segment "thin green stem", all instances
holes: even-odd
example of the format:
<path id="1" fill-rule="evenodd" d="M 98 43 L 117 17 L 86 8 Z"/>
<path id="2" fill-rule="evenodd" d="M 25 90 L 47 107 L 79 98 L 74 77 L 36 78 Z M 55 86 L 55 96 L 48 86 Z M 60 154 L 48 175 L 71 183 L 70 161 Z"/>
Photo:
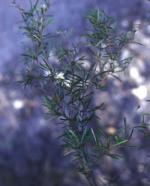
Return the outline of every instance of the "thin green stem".
<path id="1" fill-rule="evenodd" d="M 88 158 L 88 152 L 86 152 L 84 146 L 82 149 L 82 161 L 80 161 L 84 164 L 82 165 L 85 170 L 83 171 L 85 172 L 84 175 L 86 178 L 89 184 L 89 186 L 98 186 L 97 182 L 96 181 L 95 176 L 92 169 L 89 164 L 88 160 L 87 156 Z"/>

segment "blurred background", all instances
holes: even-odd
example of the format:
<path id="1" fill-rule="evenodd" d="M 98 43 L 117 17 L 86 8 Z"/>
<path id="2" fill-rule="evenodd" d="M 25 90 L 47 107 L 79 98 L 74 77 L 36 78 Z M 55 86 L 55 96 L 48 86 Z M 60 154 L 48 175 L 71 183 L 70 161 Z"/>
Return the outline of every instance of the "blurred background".
<path id="1" fill-rule="evenodd" d="M 87 185 L 84 179 L 75 173 L 74 169 L 68 159 L 63 157 L 62 150 L 56 137 L 60 131 L 58 126 L 54 125 L 53 122 L 45 117 L 44 110 L 42 106 L 42 99 L 39 93 L 32 87 L 24 89 L 21 84 L 17 83 L 21 76 L 23 65 L 21 54 L 24 49 L 23 46 L 27 42 L 19 27 L 21 19 L 18 10 L 15 9 L 10 0 L 0 0 L 0 90 L 0 186 L 78 186 Z M 120 78 L 124 81 L 121 82 L 111 78 L 107 88 L 108 91 L 102 92 L 101 95 L 96 95 L 96 100 L 103 98 L 107 104 L 106 112 L 104 113 L 103 120 L 104 128 L 110 132 L 115 132 L 117 128 L 122 122 L 123 117 L 127 117 L 127 123 L 131 128 L 137 125 L 140 120 L 139 114 L 142 112 L 150 113 L 149 101 L 145 101 L 150 99 L 150 5 L 150 1 L 146 0 L 74 0 L 51 0 L 51 13 L 54 17 L 52 30 L 71 30 L 71 41 L 78 41 L 81 34 L 86 30 L 85 17 L 88 11 L 97 7 L 105 11 L 109 15 L 115 18 L 119 30 L 127 30 L 136 28 L 135 41 L 143 45 L 132 44 L 121 53 L 125 57 L 132 55 L 134 58 L 128 70 Z M 133 137 L 133 142 L 136 146 L 135 148 L 123 150 L 121 159 L 115 161 L 105 156 L 101 161 L 101 166 L 99 171 L 95 170 L 97 177 L 104 186 L 126 186 L 127 184 L 131 186 L 150 186 L 150 138 L 144 136 L 137 132 Z M 28 1 L 18 0 L 24 6 L 28 5 Z"/>

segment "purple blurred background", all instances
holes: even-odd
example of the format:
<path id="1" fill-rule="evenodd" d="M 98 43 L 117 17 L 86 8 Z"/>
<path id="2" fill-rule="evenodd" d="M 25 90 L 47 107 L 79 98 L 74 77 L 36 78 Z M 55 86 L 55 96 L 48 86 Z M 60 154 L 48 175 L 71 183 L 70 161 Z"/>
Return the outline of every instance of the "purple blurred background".
<path id="1" fill-rule="evenodd" d="M 23 45 L 28 42 L 19 28 L 21 18 L 17 9 L 15 9 L 10 0 L 0 0 L 0 39 L 1 43 L 0 48 L 0 186 L 57 186 L 64 185 L 68 186 L 79 185 L 87 185 L 84 179 L 75 174 L 74 170 L 68 162 L 68 159 L 63 158 L 62 151 L 60 147 L 59 142 L 56 138 L 60 132 L 57 126 L 45 118 L 44 110 L 41 106 L 43 100 L 33 87 L 25 89 L 16 81 L 21 79 L 21 71 L 23 64 L 21 54 L 23 50 Z M 124 82 L 121 83 L 116 80 L 110 80 L 110 85 L 108 85 L 108 93 L 104 92 L 100 95 L 96 95 L 96 99 L 100 100 L 103 97 L 108 106 L 104 115 L 103 121 L 104 125 L 108 130 L 113 127 L 114 131 L 122 121 L 122 116 L 128 117 L 128 124 L 132 127 L 136 125 L 139 118 L 138 113 L 143 112 L 150 112 L 149 103 L 145 101 L 150 99 L 150 24 L 150 1 L 146 0 L 114 0 L 51 0 L 51 13 L 54 17 L 52 30 L 64 30 L 62 29 L 72 30 L 71 35 L 72 41 L 78 41 L 79 35 L 85 31 L 86 25 L 84 22 L 87 12 L 93 8 L 99 8 L 104 10 L 116 19 L 119 30 L 127 30 L 135 27 L 138 30 L 135 35 L 135 40 L 143 45 L 138 45 L 132 44 L 121 53 L 125 57 L 131 55 L 135 56 L 131 65 L 127 72 L 119 76 Z M 149 139 L 138 134 L 134 135 L 133 143 L 137 145 L 137 148 L 129 149 L 123 151 L 123 157 L 119 160 L 112 160 L 105 156 L 101 163 L 101 167 L 97 174 L 104 186 L 126 186 L 127 184 L 131 186 L 150 186 L 150 148 Z M 28 1 L 18 0 L 23 6 L 28 5 Z M 142 107 L 137 111 L 138 104 Z"/>

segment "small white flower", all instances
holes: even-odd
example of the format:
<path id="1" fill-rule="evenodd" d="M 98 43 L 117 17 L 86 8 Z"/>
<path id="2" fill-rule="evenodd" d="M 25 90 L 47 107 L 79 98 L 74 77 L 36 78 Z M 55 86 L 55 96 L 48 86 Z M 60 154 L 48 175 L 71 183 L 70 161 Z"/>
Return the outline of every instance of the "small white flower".
<path id="1" fill-rule="evenodd" d="M 67 87 L 70 87 L 71 85 L 71 80 L 67 79 L 65 79 L 64 74 L 63 72 L 58 72 L 60 73 L 56 73 L 54 77 L 58 82 L 60 82 Z"/>
<path id="2" fill-rule="evenodd" d="M 64 74 L 63 72 L 59 72 L 61 73 L 56 73 L 55 75 L 55 79 L 60 80 L 64 80 L 65 79 Z"/>

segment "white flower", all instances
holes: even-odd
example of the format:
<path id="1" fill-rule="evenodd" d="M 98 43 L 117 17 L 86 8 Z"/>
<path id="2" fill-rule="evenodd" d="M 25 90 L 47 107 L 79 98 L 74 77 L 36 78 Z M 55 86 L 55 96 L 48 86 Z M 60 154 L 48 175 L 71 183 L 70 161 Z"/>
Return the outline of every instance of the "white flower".
<path id="1" fill-rule="evenodd" d="M 64 73 L 62 72 L 58 73 L 55 74 L 55 79 L 58 80 L 65 80 Z"/>
<path id="2" fill-rule="evenodd" d="M 58 72 L 60 73 L 56 73 L 54 77 L 56 81 L 57 80 L 59 82 L 60 82 L 67 87 L 70 87 L 71 85 L 71 80 L 67 79 L 65 79 L 64 74 L 63 72 Z"/>

